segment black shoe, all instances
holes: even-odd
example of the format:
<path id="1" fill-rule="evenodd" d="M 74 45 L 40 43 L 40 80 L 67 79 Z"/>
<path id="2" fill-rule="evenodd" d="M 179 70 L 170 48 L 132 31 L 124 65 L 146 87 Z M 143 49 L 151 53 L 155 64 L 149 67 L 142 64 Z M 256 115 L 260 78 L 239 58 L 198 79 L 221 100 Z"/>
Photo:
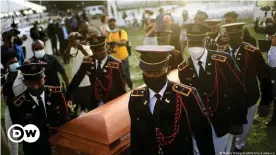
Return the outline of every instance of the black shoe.
<path id="1" fill-rule="evenodd" d="M 264 125 L 269 126 L 276 126 L 276 120 L 271 120 L 265 123 L 267 124 Z"/>
<path id="2" fill-rule="evenodd" d="M 234 152 L 239 153 L 237 152 L 242 152 L 242 149 L 239 149 L 235 147 L 234 150 Z"/>

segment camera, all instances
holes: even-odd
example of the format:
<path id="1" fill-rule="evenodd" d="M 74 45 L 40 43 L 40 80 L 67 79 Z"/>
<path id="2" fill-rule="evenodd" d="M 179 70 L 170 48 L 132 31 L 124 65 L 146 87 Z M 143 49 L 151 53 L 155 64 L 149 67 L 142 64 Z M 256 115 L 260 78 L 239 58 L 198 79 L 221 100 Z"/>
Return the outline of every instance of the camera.
<path id="1" fill-rule="evenodd" d="M 79 40 L 81 40 L 83 38 L 81 34 L 79 33 L 73 33 L 73 38 Z"/>
<path id="2" fill-rule="evenodd" d="M 268 4 L 267 6 L 263 6 L 259 9 L 262 11 L 266 11 L 267 12 L 271 10 L 271 8 Z"/>
<path id="3" fill-rule="evenodd" d="M 11 27 L 12 29 L 8 31 L 8 38 L 15 37 L 17 37 L 20 33 L 21 32 L 17 30 L 17 24 L 14 23 L 14 20 L 13 23 L 12 22 Z"/>

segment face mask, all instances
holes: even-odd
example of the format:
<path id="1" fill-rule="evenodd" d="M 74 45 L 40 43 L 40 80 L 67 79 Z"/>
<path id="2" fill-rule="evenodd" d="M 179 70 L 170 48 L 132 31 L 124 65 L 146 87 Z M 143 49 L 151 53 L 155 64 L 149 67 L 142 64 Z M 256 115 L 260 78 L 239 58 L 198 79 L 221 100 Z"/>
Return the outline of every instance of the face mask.
<path id="1" fill-rule="evenodd" d="M 143 74 L 144 83 L 148 86 L 148 88 L 152 89 L 153 91 L 157 93 L 163 88 L 167 81 L 167 75 L 165 74 L 161 75 L 163 76 L 157 77 L 148 77 Z"/>
<path id="2" fill-rule="evenodd" d="M 117 32 L 118 28 L 114 28 L 116 29 L 110 29 L 110 32 Z"/>
<path id="3" fill-rule="evenodd" d="M 40 51 L 36 51 L 35 50 L 34 55 L 37 59 L 42 59 L 45 55 L 45 51 L 43 50 L 38 50 Z"/>
<path id="4" fill-rule="evenodd" d="M 9 65 L 9 71 L 12 72 L 17 72 L 17 68 L 20 66 L 18 62 L 14 63 Z"/>
<path id="5" fill-rule="evenodd" d="M 30 88 L 28 88 L 28 92 L 32 95 L 35 96 L 39 96 L 43 93 L 44 89 L 44 86 L 41 87 L 36 89 Z"/>
<path id="6" fill-rule="evenodd" d="M 192 58 L 197 59 L 199 59 L 203 54 L 205 50 L 203 47 L 190 47 L 189 46 L 188 51 Z"/>
<path id="7" fill-rule="evenodd" d="M 53 23 L 53 20 L 50 20 L 49 23 Z"/>

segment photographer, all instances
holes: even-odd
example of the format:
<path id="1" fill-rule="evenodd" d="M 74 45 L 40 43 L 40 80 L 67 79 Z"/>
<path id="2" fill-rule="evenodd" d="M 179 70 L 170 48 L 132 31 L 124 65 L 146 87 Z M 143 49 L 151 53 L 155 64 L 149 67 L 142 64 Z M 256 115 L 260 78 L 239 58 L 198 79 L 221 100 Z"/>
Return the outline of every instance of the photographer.
<path id="1" fill-rule="evenodd" d="M 87 44 L 87 39 L 92 36 L 95 35 L 100 35 L 100 32 L 98 31 L 94 28 L 90 27 L 88 22 L 86 21 L 81 21 L 80 24 L 78 32 L 74 32 L 70 33 L 68 38 L 69 42 L 65 51 L 65 55 L 64 56 L 66 60 L 67 61 L 71 60 L 70 66 L 71 72 L 72 70 L 72 75 L 75 75 L 80 67 L 83 59 L 86 56 L 92 55 L 92 52 L 90 48 Z M 82 80 L 74 94 L 73 99 L 73 104 L 76 105 L 75 111 L 76 109 L 77 111 L 80 104 L 81 106 L 81 115 L 85 113 L 84 111 L 86 106 L 90 105 L 92 92 L 91 84 L 88 76 L 85 76 Z"/>
<path id="2" fill-rule="evenodd" d="M 16 55 L 20 65 L 24 63 L 25 57 L 22 46 L 23 42 L 23 41 L 27 40 L 26 34 L 21 37 L 17 36 L 20 34 L 20 31 L 17 30 L 17 25 L 13 23 L 12 26 L 11 24 L 12 29 L 8 31 L 2 33 L 2 37 L 3 45 L 1 47 L 1 52 L 16 52 Z"/>
<path id="3" fill-rule="evenodd" d="M 128 47 L 128 37 L 127 32 L 116 27 L 116 19 L 112 18 L 110 20 L 109 18 L 108 24 L 110 31 L 110 33 L 109 33 L 106 41 L 109 46 L 109 51 L 107 52 L 111 53 L 112 56 L 122 61 L 123 67 L 124 68 L 125 80 L 129 88 L 132 89 L 133 87 L 132 81 L 131 80 L 129 68 L 130 68 L 129 64 L 129 60 L 128 60 L 130 49 L 126 48 Z"/>
<path id="4" fill-rule="evenodd" d="M 30 30 L 30 35 L 33 40 L 40 40 L 44 42 L 44 44 L 47 39 L 47 36 L 45 31 L 43 27 L 39 26 L 39 22 L 37 21 L 35 21 L 34 25 Z"/>
<path id="5" fill-rule="evenodd" d="M 272 94 L 274 106 L 272 117 L 270 121 L 266 123 L 266 125 L 271 126 L 275 126 L 276 124 L 276 101 L 275 103 L 276 95 L 276 35 L 274 35 L 269 38 L 271 41 L 271 46 L 269 51 L 268 52 L 268 64 L 271 68 L 270 76 L 272 87 Z M 266 114 L 264 115 L 265 117 L 268 113 L 269 109 L 269 105 L 266 105 L 270 103 L 271 102 L 259 103 L 261 104 L 263 108 L 262 108 Z M 265 109 L 266 107 L 266 111 Z"/>
<path id="6" fill-rule="evenodd" d="M 263 21 L 260 21 L 260 18 L 257 18 L 256 23 L 255 21 L 254 29 L 256 33 L 264 34 L 268 34 L 266 35 L 270 36 L 276 33 L 276 10 L 272 10 L 271 13 L 272 18 L 267 18 L 267 12 L 270 11 L 270 7 L 268 6 L 266 6 L 261 8 L 262 11 L 265 11 L 265 16 Z"/>

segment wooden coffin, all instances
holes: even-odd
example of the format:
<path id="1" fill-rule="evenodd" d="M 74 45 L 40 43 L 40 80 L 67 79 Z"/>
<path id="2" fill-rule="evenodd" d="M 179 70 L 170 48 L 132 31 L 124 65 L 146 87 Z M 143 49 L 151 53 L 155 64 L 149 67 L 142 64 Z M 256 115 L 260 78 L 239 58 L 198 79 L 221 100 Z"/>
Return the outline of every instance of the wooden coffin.
<path id="1" fill-rule="evenodd" d="M 50 141 L 55 148 L 56 152 L 60 155 L 78 155 L 82 154 L 87 155 L 103 155 L 128 154 L 127 150 L 130 145 L 130 119 L 128 111 L 128 104 L 130 92 L 125 94 L 101 106 L 96 109 L 89 112 L 83 116 L 77 118 L 67 123 L 59 128 L 59 132 L 51 137 Z M 178 81 L 177 71 L 173 70 L 169 75 L 169 79 L 173 81 Z"/>

